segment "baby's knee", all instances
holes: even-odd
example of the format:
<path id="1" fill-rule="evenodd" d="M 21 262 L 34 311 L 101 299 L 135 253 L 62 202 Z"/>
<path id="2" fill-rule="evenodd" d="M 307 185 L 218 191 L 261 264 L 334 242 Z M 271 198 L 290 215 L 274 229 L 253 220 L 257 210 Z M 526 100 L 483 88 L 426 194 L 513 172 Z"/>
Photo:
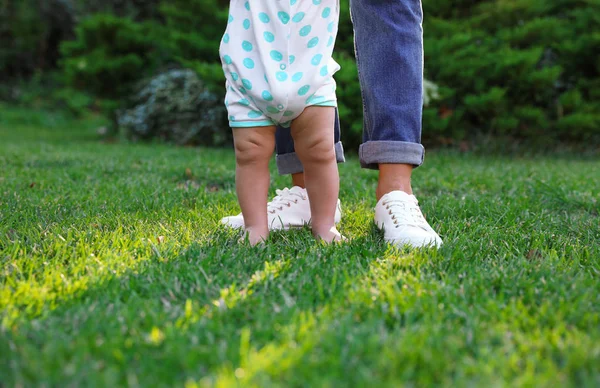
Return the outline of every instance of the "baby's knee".
<path id="1" fill-rule="evenodd" d="M 322 136 L 318 137 L 310 138 L 302 142 L 301 150 L 296 150 L 302 153 L 304 161 L 308 163 L 326 163 L 335 162 L 335 153 L 333 141 L 327 137 Z"/>
<path id="2" fill-rule="evenodd" d="M 273 147 L 272 144 L 265 144 L 264 139 L 259 138 L 257 137 L 249 136 L 245 138 L 235 141 L 235 149 L 236 161 L 238 165 L 250 165 L 268 163 L 273 151 Z"/>

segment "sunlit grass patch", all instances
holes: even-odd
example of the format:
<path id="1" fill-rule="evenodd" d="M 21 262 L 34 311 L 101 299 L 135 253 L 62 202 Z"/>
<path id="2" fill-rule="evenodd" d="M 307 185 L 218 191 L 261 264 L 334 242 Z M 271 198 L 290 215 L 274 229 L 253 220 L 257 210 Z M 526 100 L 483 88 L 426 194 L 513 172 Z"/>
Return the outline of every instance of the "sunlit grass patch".
<path id="1" fill-rule="evenodd" d="M 600 238 L 598 161 L 587 159 L 515 158 L 429 151 L 425 165 L 415 171 L 414 186 L 425 215 L 446 242 L 440 250 L 407 250 L 387 246 L 372 222 L 376 173 L 359 169 L 355 158 L 340 166 L 344 215 L 340 228 L 350 241 L 332 247 L 315 243 L 308 228 L 274 233 L 264 248 L 238 245 L 239 232 L 223 229 L 219 218 L 239 212 L 234 192 L 234 158 L 231 150 L 194 149 L 155 144 L 102 143 L 95 134 L 97 118 L 75 121 L 52 114 L 11 110 L 0 121 L 0 300 L 0 375 L 4 385 L 131 385 L 150 386 L 197 385 L 316 386 L 365 385 L 380 382 L 386 385 L 597 385 L 600 381 Z M 273 175 L 273 189 L 289 185 L 289 178 Z"/>

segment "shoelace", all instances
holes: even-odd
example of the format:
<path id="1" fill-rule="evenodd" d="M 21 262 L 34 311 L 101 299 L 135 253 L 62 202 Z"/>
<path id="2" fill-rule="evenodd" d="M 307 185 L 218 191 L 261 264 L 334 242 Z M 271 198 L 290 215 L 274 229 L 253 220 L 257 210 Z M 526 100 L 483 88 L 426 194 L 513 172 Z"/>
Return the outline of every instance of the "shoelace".
<path id="1" fill-rule="evenodd" d="M 427 229 L 428 224 L 423 215 L 418 205 L 418 201 L 402 200 L 389 200 L 382 203 L 386 208 L 394 221 L 395 228 L 398 228 L 402 225 L 409 225 Z"/>
<path id="2" fill-rule="evenodd" d="M 274 214 L 278 211 L 282 211 L 284 206 L 291 207 L 291 203 L 298 204 L 299 199 L 306 200 L 306 196 L 298 193 L 292 192 L 287 188 L 280 190 L 276 190 L 276 195 L 271 202 L 268 203 L 267 206 L 269 213 Z M 298 198 L 292 198 L 296 196 Z"/>

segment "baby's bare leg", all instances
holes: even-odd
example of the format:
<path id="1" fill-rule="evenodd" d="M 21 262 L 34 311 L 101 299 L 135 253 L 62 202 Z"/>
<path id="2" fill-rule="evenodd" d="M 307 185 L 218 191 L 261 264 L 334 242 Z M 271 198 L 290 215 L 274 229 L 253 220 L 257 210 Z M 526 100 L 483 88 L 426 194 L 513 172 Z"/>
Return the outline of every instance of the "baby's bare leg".
<path id="1" fill-rule="evenodd" d="M 304 179 L 309 198 L 312 217 L 311 224 L 314 235 L 328 242 L 339 240 L 340 236 L 335 227 L 334 219 L 339 191 L 339 176 L 334 147 L 334 131 L 335 109 L 331 107 L 318 107 L 312 106 L 306 108 L 302 114 L 292 122 L 291 131 L 297 154 L 304 168 Z"/>
<path id="2" fill-rule="evenodd" d="M 250 242 L 253 246 L 268 238 L 267 202 L 268 190 L 270 181 L 269 166 L 269 161 L 274 150 L 275 140 L 275 126 L 270 127 L 234 128 L 233 132 L 236 158 L 236 188 L 238 199 L 244 219 L 245 227 Z"/>

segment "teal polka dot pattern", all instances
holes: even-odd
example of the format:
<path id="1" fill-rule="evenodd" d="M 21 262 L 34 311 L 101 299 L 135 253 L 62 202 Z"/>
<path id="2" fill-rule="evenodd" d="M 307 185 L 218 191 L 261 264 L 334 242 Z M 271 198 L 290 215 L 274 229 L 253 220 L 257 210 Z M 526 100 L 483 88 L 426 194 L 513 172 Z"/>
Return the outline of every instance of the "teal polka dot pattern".
<path id="1" fill-rule="evenodd" d="M 303 96 L 307 94 L 310 89 L 310 85 L 306 85 L 302 87 L 298 90 L 298 95 Z"/>
<path id="2" fill-rule="evenodd" d="M 262 92 L 262 98 L 266 101 L 273 101 L 273 97 L 269 91 L 266 90 Z"/>
<path id="3" fill-rule="evenodd" d="M 319 38 L 317 37 L 313 37 L 308 43 L 307 47 L 309 48 L 313 48 L 317 46 L 319 42 Z"/>
<path id="4" fill-rule="evenodd" d="M 253 50 L 253 46 L 250 42 L 246 41 L 245 40 L 242 44 L 242 46 L 243 50 L 247 52 L 251 52 Z"/>
<path id="5" fill-rule="evenodd" d="M 266 31 L 263 34 L 264 39 L 269 43 L 270 43 L 274 42 L 275 38 L 274 34 L 270 32 Z"/>
<path id="6" fill-rule="evenodd" d="M 339 69 L 339 65 L 331 58 L 339 19 L 339 0 L 244 0 L 231 3 L 227 26 L 219 47 L 221 60 L 227 83 L 225 101 L 231 125 L 235 127 L 246 127 L 271 123 L 287 126 L 308 106 L 324 103 L 335 105 L 335 83 L 333 76 Z"/>
<path id="7" fill-rule="evenodd" d="M 312 29 L 313 28 L 309 25 L 307 25 L 303 27 L 299 30 L 299 35 L 303 37 L 308 36 L 310 33 Z"/>
<path id="8" fill-rule="evenodd" d="M 284 24 L 288 24 L 290 20 L 290 17 L 288 13 L 283 11 L 279 11 L 281 12 L 278 12 L 278 17 L 280 21 Z"/>
<path id="9" fill-rule="evenodd" d="M 276 50 L 272 50 L 270 53 L 271 58 L 274 60 L 279 62 L 283 60 L 283 54 L 280 52 Z"/>
<path id="10" fill-rule="evenodd" d="M 321 54 L 316 54 L 311 60 L 311 64 L 315 66 L 318 66 L 321 62 L 323 55 Z"/>
<path id="11" fill-rule="evenodd" d="M 246 90 L 252 90 L 252 84 L 250 80 L 246 79 L 242 79 L 242 84 Z"/>
<path id="12" fill-rule="evenodd" d="M 260 14 L 259 12 L 259 17 L 260 21 L 264 23 L 268 23 L 270 22 L 270 18 L 269 17 L 266 13 L 262 12 Z"/>
<path id="13" fill-rule="evenodd" d="M 305 12 L 297 12 L 292 19 L 293 22 L 297 23 L 301 22 L 304 18 L 305 16 Z"/>

